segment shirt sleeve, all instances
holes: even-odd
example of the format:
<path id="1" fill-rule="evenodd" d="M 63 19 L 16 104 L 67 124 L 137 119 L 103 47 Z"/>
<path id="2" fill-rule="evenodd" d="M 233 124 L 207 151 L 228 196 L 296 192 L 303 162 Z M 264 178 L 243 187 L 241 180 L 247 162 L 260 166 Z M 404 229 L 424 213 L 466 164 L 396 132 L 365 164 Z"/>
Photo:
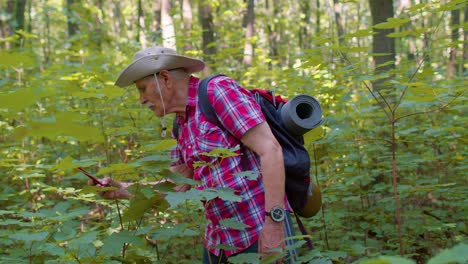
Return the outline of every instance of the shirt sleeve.
<path id="1" fill-rule="evenodd" d="M 265 121 L 265 118 L 258 103 L 255 101 L 254 97 L 250 91 L 242 87 L 238 83 L 231 79 L 223 76 L 213 79 L 208 86 L 208 98 L 211 103 L 218 118 L 222 125 L 232 134 L 239 139 L 250 129 Z"/>

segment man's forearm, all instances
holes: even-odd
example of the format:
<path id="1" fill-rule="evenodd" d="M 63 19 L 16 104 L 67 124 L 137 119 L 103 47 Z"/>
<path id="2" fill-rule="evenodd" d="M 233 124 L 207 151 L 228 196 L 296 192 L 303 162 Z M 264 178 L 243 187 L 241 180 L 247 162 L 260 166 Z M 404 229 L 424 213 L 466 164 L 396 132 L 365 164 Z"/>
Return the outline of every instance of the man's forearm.
<path id="1" fill-rule="evenodd" d="M 281 148 L 280 151 L 276 150 L 271 152 L 267 152 L 264 156 L 260 156 L 261 166 L 261 172 L 263 177 L 263 181 L 265 193 L 265 211 L 270 212 L 272 207 L 277 206 L 284 208 L 285 186 L 285 178 L 284 165 L 282 153 Z"/>

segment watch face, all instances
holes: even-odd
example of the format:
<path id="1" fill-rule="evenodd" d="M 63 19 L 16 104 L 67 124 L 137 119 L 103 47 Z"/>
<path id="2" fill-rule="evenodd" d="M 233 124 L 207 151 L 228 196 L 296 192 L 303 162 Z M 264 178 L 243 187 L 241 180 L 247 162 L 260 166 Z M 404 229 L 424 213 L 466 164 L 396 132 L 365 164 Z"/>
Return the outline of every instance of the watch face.
<path id="1" fill-rule="evenodd" d="M 276 222 L 280 222 L 284 220 L 285 216 L 285 212 L 284 209 L 277 207 L 273 208 L 272 208 L 271 212 L 271 216 L 272 220 Z"/>

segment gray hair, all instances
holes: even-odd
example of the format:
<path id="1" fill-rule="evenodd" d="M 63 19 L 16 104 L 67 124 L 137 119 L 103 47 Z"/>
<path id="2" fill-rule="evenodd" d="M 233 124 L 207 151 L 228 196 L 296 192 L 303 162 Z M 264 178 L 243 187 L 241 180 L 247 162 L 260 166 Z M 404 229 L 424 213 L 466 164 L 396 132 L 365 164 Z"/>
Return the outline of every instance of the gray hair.
<path id="1" fill-rule="evenodd" d="M 185 68 L 178 68 L 170 70 L 169 71 L 169 72 L 174 79 L 179 80 L 187 78 L 190 76 L 190 73 L 187 72 Z"/>

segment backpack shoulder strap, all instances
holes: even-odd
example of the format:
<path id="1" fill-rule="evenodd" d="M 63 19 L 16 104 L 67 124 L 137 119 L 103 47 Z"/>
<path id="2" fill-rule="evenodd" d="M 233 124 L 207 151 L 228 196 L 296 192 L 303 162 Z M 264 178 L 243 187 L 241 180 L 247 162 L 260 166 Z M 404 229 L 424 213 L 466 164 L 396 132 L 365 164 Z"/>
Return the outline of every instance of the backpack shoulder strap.
<path id="1" fill-rule="evenodd" d="M 208 85 L 211 80 L 216 77 L 221 76 L 225 76 L 221 74 L 215 74 L 217 75 L 212 75 L 202 80 L 197 92 L 200 109 L 200 110 L 208 121 L 218 126 L 220 125 L 220 123 L 217 117 L 213 107 L 208 97 Z"/>

